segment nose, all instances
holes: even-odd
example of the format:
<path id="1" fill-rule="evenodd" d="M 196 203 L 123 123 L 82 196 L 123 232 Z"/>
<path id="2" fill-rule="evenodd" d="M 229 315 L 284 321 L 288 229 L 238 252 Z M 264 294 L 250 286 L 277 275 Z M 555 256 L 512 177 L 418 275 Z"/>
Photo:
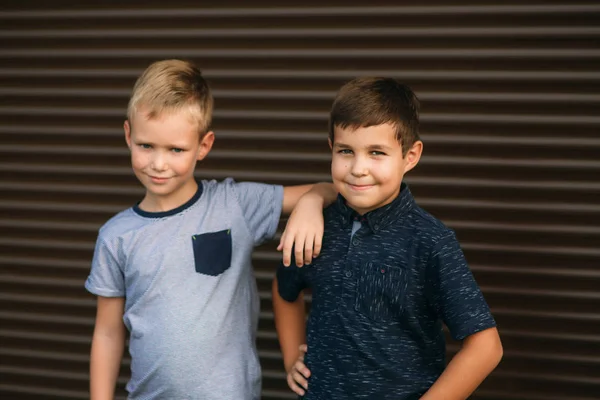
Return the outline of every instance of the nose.
<path id="1" fill-rule="evenodd" d="M 356 177 L 360 177 L 365 176 L 367 175 L 369 170 L 368 166 L 368 162 L 363 157 L 357 156 L 359 157 L 355 157 L 351 167 L 351 174 Z"/>
<path id="2" fill-rule="evenodd" d="M 165 171 L 167 168 L 168 164 L 165 155 L 164 155 L 159 151 L 155 151 L 153 155 L 151 162 L 151 168 L 156 171 Z"/>

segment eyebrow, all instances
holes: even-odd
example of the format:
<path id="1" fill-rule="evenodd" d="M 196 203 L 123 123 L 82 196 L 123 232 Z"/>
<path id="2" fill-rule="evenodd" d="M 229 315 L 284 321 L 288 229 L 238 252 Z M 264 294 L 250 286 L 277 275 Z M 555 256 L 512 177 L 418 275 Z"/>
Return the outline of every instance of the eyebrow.
<path id="1" fill-rule="evenodd" d="M 375 144 L 373 145 L 368 146 L 369 151 L 370 150 L 388 150 L 388 151 L 392 148 L 390 147 L 385 145 Z"/>
<path id="2" fill-rule="evenodd" d="M 343 143 L 337 142 L 335 142 L 333 146 L 333 147 L 340 148 L 347 148 L 352 147 L 348 145 Z"/>
<path id="3" fill-rule="evenodd" d="M 162 144 L 160 145 L 155 142 L 147 140 L 142 140 L 138 138 L 133 140 L 135 144 L 142 144 L 149 145 L 155 147 L 157 146 L 169 148 L 174 148 L 187 149 L 187 144 L 181 143 L 169 143 L 165 145 Z"/>
<path id="4" fill-rule="evenodd" d="M 386 150 L 390 151 L 391 147 L 385 145 L 377 144 L 374 144 L 367 146 L 368 151 L 369 150 Z M 333 147 L 336 148 L 351 148 L 353 147 L 349 145 L 344 143 L 336 142 Z"/>

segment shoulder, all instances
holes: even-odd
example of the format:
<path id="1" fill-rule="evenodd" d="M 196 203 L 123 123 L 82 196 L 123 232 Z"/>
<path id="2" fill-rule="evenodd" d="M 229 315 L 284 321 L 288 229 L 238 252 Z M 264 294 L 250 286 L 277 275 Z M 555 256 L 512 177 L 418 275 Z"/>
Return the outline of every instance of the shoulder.
<path id="1" fill-rule="evenodd" d="M 324 235 L 328 237 L 342 230 L 345 225 L 347 218 L 341 214 L 338 208 L 335 203 L 323 208 L 324 231 Z M 325 237 L 323 239 L 325 242 Z"/>
<path id="2" fill-rule="evenodd" d="M 219 208 L 223 207 L 226 208 L 234 204 L 238 203 L 238 197 L 236 191 L 236 186 L 239 184 L 232 178 L 227 178 L 221 181 L 213 180 L 203 180 L 199 182 L 202 186 L 202 202 L 217 206 Z"/>
<path id="3" fill-rule="evenodd" d="M 199 182 L 202 186 L 202 195 L 209 195 L 217 193 L 226 192 L 229 190 L 233 190 L 233 186 L 234 186 L 236 182 L 233 178 L 227 178 L 223 180 L 219 181 L 214 179 L 210 180 L 202 180 Z"/>
<path id="4" fill-rule="evenodd" d="M 340 215 L 337 211 L 335 202 L 334 202 L 323 209 L 323 214 L 324 218 L 326 221 L 335 218 L 336 215 Z"/>
<path id="5" fill-rule="evenodd" d="M 140 224 L 143 220 L 133 211 L 133 208 L 128 208 L 116 214 L 100 227 L 99 232 L 99 239 L 108 240 L 115 237 L 119 237 L 131 231 L 139 228 Z"/>
<path id="6" fill-rule="evenodd" d="M 437 218 L 417 205 L 410 212 L 408 222 L 413 230 L 415 237 L 428 253 L 440 244 L 448 240 L 455 240 L 455 236 L 454 231 Z"/>

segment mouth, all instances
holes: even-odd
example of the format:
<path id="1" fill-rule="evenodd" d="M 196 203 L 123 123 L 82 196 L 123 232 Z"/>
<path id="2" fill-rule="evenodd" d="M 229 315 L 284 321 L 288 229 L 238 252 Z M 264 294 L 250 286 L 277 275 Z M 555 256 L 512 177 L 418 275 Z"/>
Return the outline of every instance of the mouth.
<path id="1" fill-rule="evenodd" d="M 167 177 L 162 177 L 148 176 L 151 178 L 152 182 L 157 183 L 163 183 L 167 182 L 169 178 Z"/>
<path id="2" fill-rule="evenodd" d="M 351 190 L 358 191 L 365 191 L 372 188 L 375 185 L 358 185 L 347 183 L 347 185 Z"/>

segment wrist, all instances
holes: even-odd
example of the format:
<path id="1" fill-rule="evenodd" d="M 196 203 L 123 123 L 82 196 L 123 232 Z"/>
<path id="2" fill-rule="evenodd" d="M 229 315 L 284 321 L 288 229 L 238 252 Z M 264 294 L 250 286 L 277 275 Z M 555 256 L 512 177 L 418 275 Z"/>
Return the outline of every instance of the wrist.
<path id="1" fill-rule="evenodd" d="M 286 372 L 286 374 L 289 374 L 291 371 L 295 363 L 295 360 L 292 360 L 292 362 L 284 363 L 284 368 Z"/>
<path id="2" fill-rule="evenodd" d="M 300 201 L 305 202 L 309 202 L 312 204 L 316 204 L 322 207 L 326 204 L 326 199 L 323 190 L 315 184 L 312 188 L 301 197 Z"/>
<path id="3" fill-rule="evenodd" d="M 320 182 L 313 185 L 312 191 L 318 195 L 324 206 L 328 206 L 337 200 L 338 193 L 333 184 L 329 182 Z"/>

